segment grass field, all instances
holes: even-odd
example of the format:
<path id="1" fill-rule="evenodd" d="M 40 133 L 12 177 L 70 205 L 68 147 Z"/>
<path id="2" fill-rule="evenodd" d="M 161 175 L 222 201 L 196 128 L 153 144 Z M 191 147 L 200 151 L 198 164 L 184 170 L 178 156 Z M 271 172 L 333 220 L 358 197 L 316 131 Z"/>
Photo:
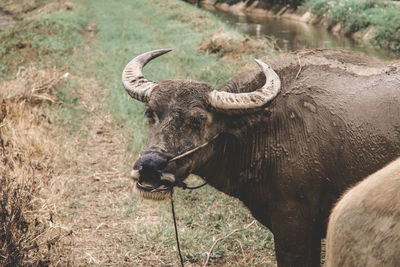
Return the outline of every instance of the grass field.
<path id="1" fill-rule="evenodd" d="M 133 56 L 149 50 L 170 47 L 175 51 L 156 60 L 143 71 L 148 79 L 157 81 L 167 78 L 180 78 L 206 81 L 218 87 L 251 62 L 255 56 L 264 58 L 275 54 L 271 44 L 262 40 L 247 41 L 245 37 L 218 21 L 210 14 L 177 0 L 118 0 L 114 1 L 102 0 L 91 1 L 75 0 L 69 2 L 44 0 L 40 1 L 19 0 L 0 2 L 1 8 L 10 12 L 19 19 L 15 27 L 0 34 L 0 98 L 5 99 L 8 115 L 15 105 L 23 109 L 25 119 L 18 120 L 21 133 L 35 125 L 39 129 L 28 137 L 38 150 L 23 151 L 23 137 L 16 135 L 12 136 L 13 147 L 2 146 L 4 151 L 11 151 L 18 147 L 24 152 L 18 156 L 18 168 L 29 173 L 20 184 L 31 185 L 28 189 L 14 185 L 20 196 L 28 196 L 22 212 L 24 218 L 12 224 L 12 218 L 3 214 L 0 223 L 17 226 L 26 223 L 28 230 L 21 231 L 19 240 L 0 239 L 10 249 L 1 251 L 3 257 L 14 246 L 20 257 L 6 257 L 7 262 L 18 265 L 36 265 L 45 263 L 62 266 L 111 265 L 158 266 L 179 264 L 169 203 L 145 201 L 137 198 L 128 177 L 131 166 L 139 151 L 144 148 L 147 129 L 143 113 L 143 104 L 129 98 L 122 88 L 120 78 L 123 67 Z M 195 191 L 176 190 L 175 201 L 179 231 L 184 258 L 188 266 L 198 266 L 203 264 L 212 245 L 218 239 L 208 263 L 212 265 L 235 266 L 274 266 L 273 235 L 258 223 L 253 223 L 253 218 L 240 202 L 207 186 Z M 10 115 L 2 122 L 1 135 L 6 142 L 5 135 L 15 129 L 17 114 L 11 120 Z M 2 181 L 16 180 L 20 172 L 3 169 Z M 9 95 L 10 84 L 18 84 L 21 94 Z M 26 92 L 34 92 L 42 101 L 30 101 L 34 98 Z M 13 211 L 13 205 L 11 201 L 2 206 L 9 211 Z M 191 177 L 189 183 L 194 184 L 201 183 L 199 178 Z M 42 161 L 40 172 L 31 162 Z M 218 45 L 220 36 L 225 46 L 222 50 Z M 11 191 L 2 190 L 2 196 L 12 195 Z M 46 87 L 51 79 L 60 81 Z M 30 88 L 46 88 L 39 92 Z"/>

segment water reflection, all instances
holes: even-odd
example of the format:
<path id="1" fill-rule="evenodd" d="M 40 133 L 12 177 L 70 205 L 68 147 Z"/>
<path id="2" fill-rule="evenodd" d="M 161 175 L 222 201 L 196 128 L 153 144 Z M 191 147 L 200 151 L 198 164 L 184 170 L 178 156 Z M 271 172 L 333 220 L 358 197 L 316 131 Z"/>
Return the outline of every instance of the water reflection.
<path id="1" fill-rule="evenodd" d="M 277 45 L 284 51 L 292 51 L 300 49 L 313 48 L 337 48 L 360 51 L 368 55 L 386 59 L 400 58 L 400 54 L 391 53 L 385 50 L 372 47 L 367 44 L 342 36 L 328 32 L 325 28 L 313 26 L 308 24 L 286 19 L 279 19 L 275 17 L 243 14 L 234 14 L 207 6 L 202 8 L 204 8 L 212 12 L 222 20 L 236 27 L 241 31 L 247 34 L 259 37 L 265 35 L 274 37 L 277 41 Z"/>

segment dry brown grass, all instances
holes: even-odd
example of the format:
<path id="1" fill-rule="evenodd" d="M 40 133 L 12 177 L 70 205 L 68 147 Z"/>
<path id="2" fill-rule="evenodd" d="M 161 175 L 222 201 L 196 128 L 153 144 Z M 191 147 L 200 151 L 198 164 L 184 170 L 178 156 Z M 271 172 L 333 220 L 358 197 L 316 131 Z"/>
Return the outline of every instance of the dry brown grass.
<path id="1" fill-rule="evenodd" d="M 1 4 L 4 6 L 3 9 L 8 12 L 14 15 L 14 16 L 18 16 L 31 10 L 36 8 L 38 5 L 37 1 L 33 0 L 3 0 L 5 1 Z"/>
<path id="2" fill-rule="evenodd" d="M 63 77 L 67 79 L 68 73 L 63 74 L 58 70 L 54 69 L 50 70 L 37 70 L 35 67 L 31 66 L 27 68 L 20 67 L 16 75 L 16 79 L 14 80 L 4 82 L 0 85 L 2 97 L 14 103 L 26 102 L 32 105 L 40 104 L 45 101 L 55 103 L 56 99 L 53 93 L 53 89 L 63 81 Z"/>
<path id="3" fill-rule="evenodd" d="M 59 0 L 60 1 L 40 0 L 4 0 L 1 4 L 3 10 L 11 14 L 15 17 L 21 19 L 26 16 L 27 13 L 29 13 L 29 17 L 33 17 L 40 14 L 44 14 L 58 11 L 69 10 L 73 9 L 74 6 L 71 2 Z"/>
<path id="4" fill-rule="evenodd" d="M 63 1 L 59 1 L 55 2 L 51 2 L 42 6 L 43 7 L 38 8 L 32 12 L 31 16 L 39 15 L 40 14 L 45 14 L 60 11 L 70 10 L 74 8 L 74 6 L 71 2 Z"/>
<path id="5" fill-rule="evenodd" d="M 19 71 L 15 80 L 0 83 L 0 173 L 1 177 L 0 186 L 0 237 L 0 266 L 47 266 L 54 253 L 52 247 L 60 238 L 69 233 L 55 225 L 53 221 L 54 210 L 50 202 L 43 197 L 43 193 L 50 184 L 60 166 L 65 162 L 64 153 L 59 145 L 57 129 L 49 121 L 42 109 L 42 102 L 54 103 L 56 99 L 52 93 L 55 87 L 62 83 L 63 77 L 58 70 L 36 70 L 33 66 Z"/>
<path id="6" fill-rule="evenodd" d="M 238 34 L 236 35 L 230 32 L 221 31 L 213 33 L 205 38 L 203 40 L 199 45 L 199 50 L 210 53 L 216 54 L 221 57 L 236 58 L 240 57 L 242 55 L 251 53 L 252 55 L 259 56 L 271 56 L 273 51 L 275 51 L 277 47 L 274 39 L 265 37 L 261 38 L 245 38 Z"/>

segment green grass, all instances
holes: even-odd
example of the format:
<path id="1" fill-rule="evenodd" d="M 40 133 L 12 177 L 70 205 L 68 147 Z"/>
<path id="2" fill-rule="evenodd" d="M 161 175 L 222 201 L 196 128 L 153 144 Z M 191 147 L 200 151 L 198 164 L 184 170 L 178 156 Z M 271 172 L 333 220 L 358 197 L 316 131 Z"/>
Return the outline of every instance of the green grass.
<path id="1" fill-rule="evenodd" d="M 303 4 L 304 7 L 311 9 L 313 13 L 323 16 L 326 18 L 330 27 L 340 22 L 345 28 L 345 33 L 350 34 L 364 29 L 370 25 L 373 25 L 376 29 L 376 33 L 370 42 L 373 44 L 392 51 L 399 52 L 400 50 L 400 6 L 392 3 L 386 0 L 365 0 L 361 1 L 355 0 L 341 0 L 337 1 L 323 0 L 306 0 Z"/>
<path id="2" fill-rule="evenodd" d="M 372 25 L 376 25 L 376 29 L 377 31 L 375 37 L 371 40 L 372 44 L 394 51 L 400 52 L 400 5 L 397 5 L 392 8 L 392 7 L 371 9 L 366 12 L 368 20 Z"/>
<path id="3" fill-rule="evenodd" d="M 51 15 L 45 15 L 32 19 L 28 17 L 16 24 L 15 27 L 0 34 L 0 80 L 12 78 L 11 74 L 16 73 L 19 66 L 25 65 L 34 59 L 36 66 L 45 68 L 50 61 L 55 64 L 54 67 L 64 67 L 71 63 L 71 57 L 74 47 L 78 47 L 83 45 L 79 32 L 82 26 L 87 23 L 85 16 L 77 11 L 72 11 L 65 13 L 61 12 L 51 13 Z"/>

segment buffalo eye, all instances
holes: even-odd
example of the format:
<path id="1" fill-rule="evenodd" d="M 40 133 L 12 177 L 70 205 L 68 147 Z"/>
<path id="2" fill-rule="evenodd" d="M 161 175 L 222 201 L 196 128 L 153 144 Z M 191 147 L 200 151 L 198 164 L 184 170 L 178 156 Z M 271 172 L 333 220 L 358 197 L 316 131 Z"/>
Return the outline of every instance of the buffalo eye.
<path id="1" fill-rule="evenodd" d="M 203 118 L 199 116 L 192 116 L 190 117 L 189 118 L 189 124 L 192 129 L 197 129 L 201 128 L 203 122 Z"/>

